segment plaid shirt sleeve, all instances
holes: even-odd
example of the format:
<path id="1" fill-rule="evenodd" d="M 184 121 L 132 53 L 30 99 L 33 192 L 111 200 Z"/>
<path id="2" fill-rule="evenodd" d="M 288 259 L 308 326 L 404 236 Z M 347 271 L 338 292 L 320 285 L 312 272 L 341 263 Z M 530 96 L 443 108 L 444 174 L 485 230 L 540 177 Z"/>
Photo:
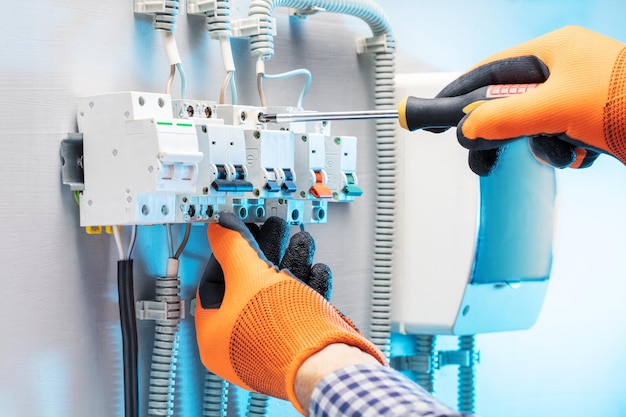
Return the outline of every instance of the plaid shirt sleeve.
<path id="1" fill-rule="evenodd" d="M 395 417 L 406 416 L 417 417 L 421 416 L 436 417 L 470 417 L 470 415 L 452 410 L 439 402 L 431 395 L 416 384 L 392 369 L 376 365 L 353 365 L 341 369 L 327 376 L 318 383 L 312 394 L 309 411 L 311 417 L 372 417 L 376 416 Z"/>

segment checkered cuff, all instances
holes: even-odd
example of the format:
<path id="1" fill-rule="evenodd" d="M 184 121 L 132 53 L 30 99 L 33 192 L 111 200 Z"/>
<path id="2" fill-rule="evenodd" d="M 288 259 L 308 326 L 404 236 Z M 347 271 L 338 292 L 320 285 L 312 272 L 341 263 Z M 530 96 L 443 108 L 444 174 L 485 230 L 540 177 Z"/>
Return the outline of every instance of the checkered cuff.
<path id="1" fill-rule="evenodd" d="M 335 417 L 339 416 L 354 417 L 372 417 L 376 416 L 395 417 L 419 416 L 438 417 L 469 417 L 468 414 L 456 412 L 442 404 L 420 387 L 399 373 L 391 369 L 377 365 L 352 365 L 335 372 L 327 376 L 318 383 L 312 394 L 309 411 L 311 417 Z"/>

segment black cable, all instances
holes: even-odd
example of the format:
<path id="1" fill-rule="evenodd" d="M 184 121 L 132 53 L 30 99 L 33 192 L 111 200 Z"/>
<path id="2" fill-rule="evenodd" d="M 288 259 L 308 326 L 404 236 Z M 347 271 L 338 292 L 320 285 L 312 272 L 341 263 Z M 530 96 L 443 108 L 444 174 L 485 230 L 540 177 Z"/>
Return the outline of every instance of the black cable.
<path id="1" fill-rule="evenodd" d="M 123 348 L 124 382 L 124 395 L 125 417 L 139 417 L 139 396 L 138 389 L 139 385 L 138 374 L 138 347 L 133 280 L 133 260 L 120 260 L 118 263 L 118 287 L 120 318 Z"/>

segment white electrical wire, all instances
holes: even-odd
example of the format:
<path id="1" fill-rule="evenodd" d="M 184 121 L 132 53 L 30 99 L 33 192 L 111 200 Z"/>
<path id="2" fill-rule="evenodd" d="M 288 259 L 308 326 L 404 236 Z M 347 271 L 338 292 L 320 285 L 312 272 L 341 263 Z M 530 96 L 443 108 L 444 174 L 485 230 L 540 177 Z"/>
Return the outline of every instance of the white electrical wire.
<path id="1" fill-rule="evenodd" d="M 120 234 L 120 226 L 114 225 L 116 226 L 112 226 L 114 240 L 117 248 L 119 260 L 123 260 L 126 259 L 125 256 L 122 242 Z"/>
<path id="2" fill-rule="evenodd" d="M 171 86 L 173 82 L 175 76 L 176 70 L 176 65 L 170 65 L 170 74 L 167 81 L 165 91 L 166 94 L 170 94 L 171 92 Z"/>
<path id="3" fill-rule="evenodd" d="M 180 64 L 181 60 L 173 32 L 163 30 L 161 31 L 164 45 L 169 64 L 173 65 Z"/>
<path id="4" fill-rule="evenodd" d="M 134 225 L 133 227 L 132 225 L 131 235 L 128 249 L 126 259 L 131 259 L 133 250 L 136 242 L 138 225 Z"/>
<path id="5" fill-rule="evenodd" d="M 230 72 L 232 75 L 230 79 L 231 95 L 231 102 L 233 105 L 237 105 L 238 103 L 237 91 L 236 82 L 235 71 Z"/>
<path id="6" fill-rule="evenodd" d="M 231 85 L 231 95 L 232 93 L 232 81 L 231 81 L 234 76 L 234 71 L 228 71 L 226 75 L 223 82 L 222 86 L 220 90 L 219 104 L 224 104 L 225 102 L 225 93 L 228 86 Z M 235 100 L 236 102 L 236 97 Z"/>
<path id="7" fill-rule="evenodd" d="M 166 8 L 167 13 L 155 15 L 154 27 L 162 33 L 163 43 L 171 70 L 166 87 L 166 93 L 169 94 L 171 85 L 173 81 L 175 70 L 178 70 L 181 83 L 181 98 L 185 99 L 186 93 L 186 79 L 177 45 L 174 36 L 174 30 L 179 6 L 178 1 L 171 1 Z"/>

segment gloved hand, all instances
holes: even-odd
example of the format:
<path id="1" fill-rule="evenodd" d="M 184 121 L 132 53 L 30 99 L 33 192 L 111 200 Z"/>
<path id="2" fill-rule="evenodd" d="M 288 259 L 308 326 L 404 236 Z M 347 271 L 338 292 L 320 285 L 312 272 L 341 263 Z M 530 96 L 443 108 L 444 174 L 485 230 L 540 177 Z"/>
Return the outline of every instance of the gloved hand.
<path id="1" fill-rule="evenodd" d="M 578 168 L 590 166 L 601 153 L 608 153 L 626 164 L 626 49 L 623 43 L 582 28 L 570 26 L 552 32 L 489 57 L 448 85 L 439 93 L 438 97 L 458 96 L 490 84 L 544 83 L 532 91 L 516 96 L 488 101 L 477 107 L 460 121 L 457 131 L 459 143 L 470 150 L 469 162 L 471 169 L 479 175 L 488 175 L 496 165 L 503 145 L 517 138 L 528 136 L 531 150 L 537 159 L 552 166 Z"/>
<path id="2" fill-rule="evenodd" d="M 288 270 L 277 267 L 279 260 L 281 267 L 289 266 L 294 273 L 308 273 L 308 280 L 325 279 L 329 272 L 322 267 L 320 272 L 315 271 L 320 267 L 311 266 L 313 254 L 311 243 L 305 238 L 298 243 L 292 239 L 290 246 L 283 252 L 288 231 L 271 222 L 258 230 L 257 241 L 242 221 L 231 213 L 221 212 L 218 223 L 208 225 L 208 235 L 213 254 L 198 288 L 195 317 L 197 338 L 202 363 L 213 373 L 244 388 L 288 400 L 304 415 L 294 392 L 294 383 L 297 370 L 306 359 L 329 344 L 343 343 L 360 348 L 385 364 L 384 355 L 356 329 L 352 323 L 318 293 L 293 276 Z M 261 252 L 261 242 L 268 254 L 269 259 Z"/>

